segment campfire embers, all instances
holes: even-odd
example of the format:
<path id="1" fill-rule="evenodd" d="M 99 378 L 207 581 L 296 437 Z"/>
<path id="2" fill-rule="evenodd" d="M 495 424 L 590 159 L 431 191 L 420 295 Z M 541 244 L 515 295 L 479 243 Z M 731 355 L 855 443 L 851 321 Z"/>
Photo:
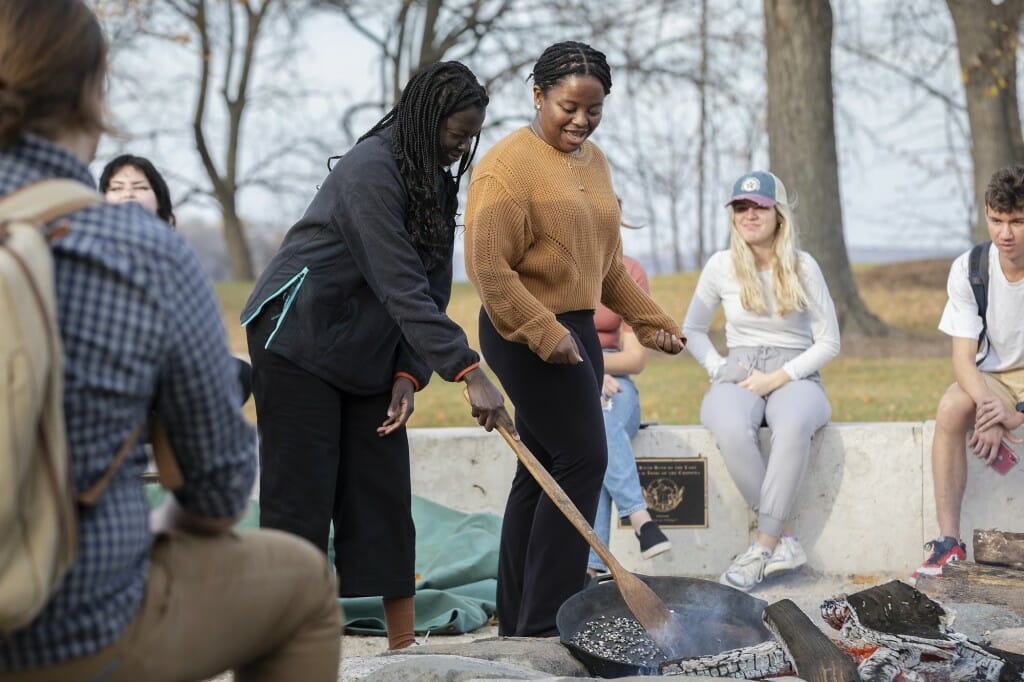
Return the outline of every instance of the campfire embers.
<path id="1" fill-rule="evenodd" d="M 826 622 L 839 631 L 840 646 L 847 651 L 872 652 L 858 664 L 860 679 L 871 682 L 888 682 L 902 675 L 905 680 L 1022 680 L 1021 668 L 1014 655 L 977 644 L 949 627 L 950 618 L 941 606 L 905 583 L 895 581 L 851 595 L 826 600 L 821 604 L 822 615 Z"/>
<path id="2" fill-rule="evenodd" d="M 784 648 L 777 641 L 767 641 L 756 645 L 711 655 L 665 662 L 660 669 L 660 673 L 667 676 L 690 675 L 754 679 L 778 676 L 791 673 L 793 668 Z"/>
<path id="3" fill-rule="evenodd" d="M 839 641 L 834 643 L 788 599 L 763 608 L 765 642 L 735 642 L 728 651 L 722 644 L 733 640 L 728 612 L 716 611 L 715 618 L 689 622 L 695 648 L 692 656 L 666 661 L 638 623 L 625 614 L 600 615 L 592 612 L 583 618 L 571 641 L 571 648 L 591 668 L 595 662 L 619 661 L 632 669 L 619 674 L 697 675 L 757 679 L 793 673 L 806 680 L 825 682 L 865 681 L 874 682 L 1024 681 L 1024 657 L 974 643 L 949 627 L 950 618 L 941 606 L 906 584 L 896 581 L 853 594 L 826 600 L 820 605 L 823 619 L 838 631 Z M 689 598 L 705 595 L 705 588 L 688 582 Z M 744 617 L 735 625 L 741 630 L 751 625 Z"/>

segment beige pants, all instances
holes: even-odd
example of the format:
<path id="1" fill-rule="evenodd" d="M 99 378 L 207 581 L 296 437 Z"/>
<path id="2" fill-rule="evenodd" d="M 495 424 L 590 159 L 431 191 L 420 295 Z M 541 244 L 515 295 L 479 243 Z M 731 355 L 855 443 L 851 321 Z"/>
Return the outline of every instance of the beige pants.
<path id="1" fill-rule="evenodd" d="M 999 398 L 1013 410 L 1018 402 L 1024 401 L 1024 369 L 1016 369 L 1003 372 L 981 372 L 987 386 L 992 393 Z"/>
<path id="2" fill-rule="evenodd" d="M 203 680 L 233 668 L 236 682 L 300 680 L 314 682 L 337 680 L 340 655 L 341 616 L 336 597 L 336 582 L 323 554 L 303 539 L 273 531 L 244 531 L 217 536 L 200 536 L 178 532 L 159 536 L 154 545 L 146 594 L 139 612 L 116 643 L 93 655 L 48 668 L 0 675 L 2 682 L 146 681 L 150 682 Z"/>

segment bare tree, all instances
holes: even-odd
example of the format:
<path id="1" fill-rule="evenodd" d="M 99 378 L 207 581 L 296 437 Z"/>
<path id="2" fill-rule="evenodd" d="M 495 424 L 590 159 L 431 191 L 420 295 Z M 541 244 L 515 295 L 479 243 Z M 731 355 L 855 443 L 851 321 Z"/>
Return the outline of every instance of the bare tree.
<path id="1" fill-rule="evenodd" d="M 631 204 L 637 202 L 646 209 L 650 258 L 653 272 L 660 272 L 663 259 L 672 271 L 701 264 L 708 254 L 719 248 L 716 226 L 725 225 L 724 210 L 715 211 L 715 198 L 720 198 L 727 180 L 721 177 L 723 155 L 729 159 L 723 171 L 736 174 L 749 167 L 753 141 L 763 140 L 763 42 L 759 31 L 751 31 L 736 2 L 696 0 L 665 0 L 656 3 L 610 4 L 603 6 L 610 16 L 598 15 L 595 26 L 602 31 L 595 39 L 612 62 L 619 91 L 612 99 L 625 98 L 628 115 L 621 120 L 612 113 L 602 128 L 602 139 L 612 141 L 604 147 L 615 169 L 616 184 Z M 596 21 L 588 12 L 579 12 L 590 24 Z M 729 54 L 729 59 L 715 59 L 715 54 Z"/>
<path id="2" fill-rule="evenodd" d="M 339 10 L 354 29 L 376 47 L 379 55 L 379 100 L 352 103 L 342 116 L 342 126 L 350 138 L 356 137 L 353 120 L 367 110 L 385 111 L 396 101 L 409 77 L 424 66 L 442 60 L 470 62 L 488 90 L 517 73 L 537 57 L 529 47 L 536 38 L 535 17 L 545 9 L 541 0 L 317 0 L 317 5 Z"/>
<path id="3" fill-rule="evenodd" d="M 171 8 L 188 22 L 197 40 L 196 62 L 199 76 L 192 126 L 196 149 L 221 209 L 230 270 L 234 279 L 253 279 L 254 270 L 238 206 L 240 144 L 257 45 L 265 19 L 273 8 L 274 0 L 213 1 L 209 0 L 165 0 Z M 227 113 L 222 160 L 215 159 L 211 146 L 207 108 L 214 89 L 213 60 L 218 57 L 222 60 L 221 69 L 222 79 L 216 91 Z M 213 31 L 214 24 L 210 14 L 215 9 L 223 10 L 226 28 L 222 35 L 219 54 L 215 54 Z"/>
<path id="4" fill-rule="evenodd" d="M 144 113 L 128 132 L 134 142 L 187 135 L 196 153 L 204 178 L 189 177 L 170 167 L 164 173 L 187 188 L 179 204 L 201 196 L 213 201 L 219 211 L 231 276 L 236 279 L 253 279 L 254 268 L 241 207 L 241 195 L 247 188 L 262 188 L 273 193 L 293 189 L 287 174 L 278 173 L 274 164 L 289 156 L 321 147 L 310 132 L 292 124 L 297 131 L 279 139 L 264 129 L 263 144 L 247 144 L 247 121 L 256 111 L 268 112 L 284 100 L 293 106 L 308 94 L 293 83 L 287 91 L 270 86 L 257 87 L 257 71 L 283 71 L 291 55 L 288 36 L 292 35 L 302 11 L 310 7 L 313 0 L 98 0 L 98 11 L 112 37 L 115 58 L 113 79 L 130 84 Z M 182 88 L 181 81 L 141 79 L 136 69 L 120 67 L 118 60 L 135 61 L 148 49 L 180 51 L 193 61 L 195 77 Z M 169 101 L 177 102 L 190 100 L 188 133 L 176 126 L 155 127 L 156 110 Z M 275 46 L 262 45 L 272 33 Z"/>
<path id="5" fill-rule="evenodd" d="M 992 173 L 1002 167 L 1024 161 L 1024 143 L 1017 97 L 1017 48 L 1021 18 L 1024 13 L 1024 0 L 946 0 L 956 33 L 957 47 L 967 102 L 967 111 L 971 134 L 971 149 L 977 216 L 974 232 L 974 241 L 988 240 L 984 211 L 984 192 Z"/>
<path id="6" fill-rule="evenodd" d="M 886 334 L 887 327 L 867 309 L 860 297 L 850 267 L 844 238 L 836 150 L 831 59 L 832 37 L 832 11 L 828 0 L 765 0 L 765 41 L 767 57 L 767 123 L 771 167 L 799 197 L 801 228 L 804 244 L 821 266 L 834 299 L 841 330 L 868 335 Z"/>

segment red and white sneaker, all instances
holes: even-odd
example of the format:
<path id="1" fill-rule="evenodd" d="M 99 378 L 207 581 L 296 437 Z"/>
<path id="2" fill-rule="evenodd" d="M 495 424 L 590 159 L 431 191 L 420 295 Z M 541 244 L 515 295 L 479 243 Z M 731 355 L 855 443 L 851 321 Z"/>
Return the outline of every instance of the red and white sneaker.
<path id="1" fill-rule="evenodd" d="M 941 576 L 945 565 L 951 562 L 966 560 L 966 547 L 964 543 L 947 535 L 924 544 L 924 549 L 932 551 L 928 558 L 911 576 L 911 583 L 915 584 L 920 575 Z"/>

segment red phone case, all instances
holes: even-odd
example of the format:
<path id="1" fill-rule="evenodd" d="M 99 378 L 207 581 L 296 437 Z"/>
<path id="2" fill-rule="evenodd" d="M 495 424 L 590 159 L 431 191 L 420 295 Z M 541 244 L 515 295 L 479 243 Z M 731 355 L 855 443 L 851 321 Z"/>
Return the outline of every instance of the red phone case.
<path id="1" fill-rule="evenodd" d="M 994 470 L 1003 475 L 1005 475 L 1019 461 L 1017 456 L 1004 440 L 1001 444 L 997 456 L 991 465 Z"/>

